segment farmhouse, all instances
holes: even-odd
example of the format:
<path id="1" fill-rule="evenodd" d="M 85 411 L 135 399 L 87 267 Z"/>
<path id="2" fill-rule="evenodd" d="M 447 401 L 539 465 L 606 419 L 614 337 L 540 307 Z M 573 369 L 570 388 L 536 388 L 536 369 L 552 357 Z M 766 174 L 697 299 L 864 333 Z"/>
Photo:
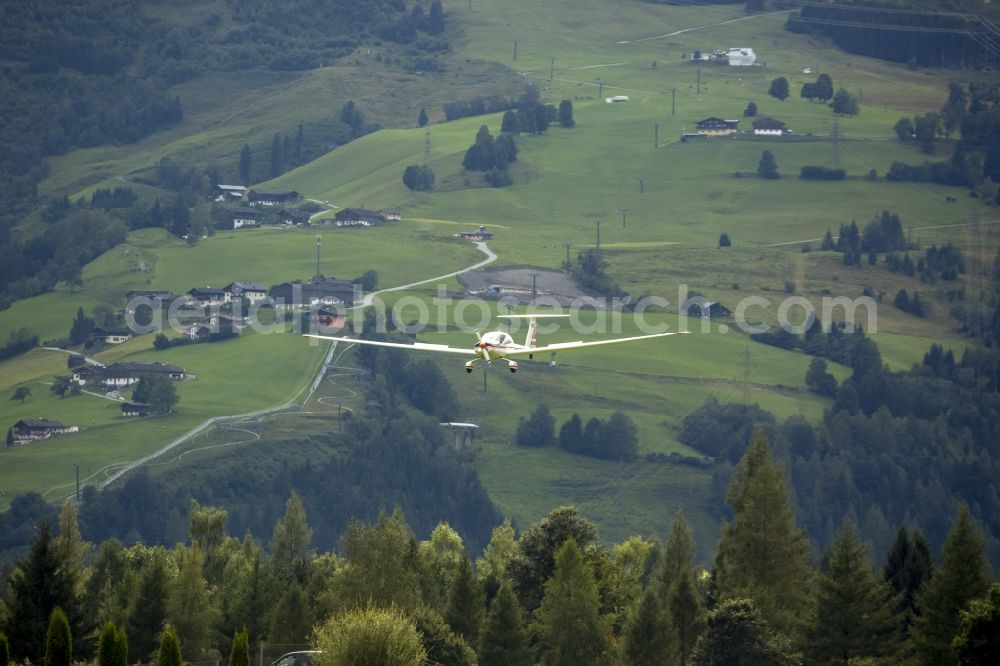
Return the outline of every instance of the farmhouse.
<path id="1" fill-rule="evenodd" d="M 290 190 L 272 189 L 255 188 L 250 190 L 247 195 L 247 199 L 252 206 L 277 206 L 286 205 L 294 202 L 302 196 L 298 192 Z"/>
<path id="2" fill-rule="evenodd" d="M 170 303 L 178 297 L 173 291 L 155 290 L 131 290 L 125 294 L 126 301 L 125 312 L 133 315 L 139 305 L 146 305 L 160 309 L 169 307 Z"/>
<path id="3" fill-rule="evenodd" d="M 258 226 L 262 217 L 260 211 L 246 207 L 234 207 L 226 210 L 226 218 L 228 222 L 228 228 L 235 229 L 246 227 Z"/>
<path id="4" fill-rule="evenodd" d="M 768 117 L 762 117 L 753 121 L 753 132 L 755 136 L 782 136 L 789 133 L 784 122 Z"/>
<path id="5" fill-rule="evenodd" d="M 752 48 L 746 47 L 731 47 L 728 52 L 728 60 L 730 66 L 754 66 L 757 62 L 756 56 Z"/>
<path id="6" fill-rule="evenodd" d="M 244 299 L 253 304 L 267 298 L 268 292 L 267 288 L 257 283 L 247 282 L 233 282 L 223 288 L 225 301 L 234 301 L 238 299 Z"/>
<path id="7" fill-rule="evenodd" d="M 722 119 L 715 117 L 709 117 L 696 123 L 697 134 L 708 136 L 735 136 L 738 132 L 739 120 L 732 120 Z"/>
<path id="8" fill-rule="evenodd" d="M 350 305 L 354 303 L 357 286 L 348 281 L 322 277 L 318 280 L 304 283 L 297 280 L 280 284 L 271 289 L 271 297 L 280 304 L 289 307 L 305 305 L 322 305 L 326 306 L 345 305 Z"/>
<path id="9" fill-rule="evenodd" d="M 345 208 L 335 214 L 334 221 L 334 225 L 338 227 L 351 227 L 358 226 L 367 227 L 376 226 L 387 221 L 397 221 L 401 219 L 401 214 L 397 211 L 391 211 L 385 210 L 377 211 L 361 208 Z"/>
<path id="10" fill-rule="evenodd" d="M 141 417 L 148 416 L 150 412 L 149 404 L 128 401 L 121 404 L 120 406 L 123 417 Z"/>
<path id="11" fill-rule="evenodd" d="M 486 229 L 484 226 L 480 226 L 477 231 L 460 232 L 459 237 L 465 240 L 480 241 L 487 241 L 492 239 L 494 234 Z"/>
<path id="12" fill-rule="evenodd" d="M 13 429 L 15 439 L 22 440 L 35 440 L 49 437 L 55 435 L 67 433 L 78 432 L 79 428 L 76 426 L 65 426 L 62 422 L 42 419 L 36 419 L 34 420 L 21 420 L 14 424 Z"/>
<path id="13" fill-rule="evenodd" d="M 285 208 L 279 211 L 278 217 L 279 223 L 288 226 L 306 226 L 310 224 L 311 215 L 307 211 L 290 208 Z"/>
<path id="14" fill-rule="evenodd" d="M 120 344 L 129 340 L 132 338 L 132 333 L 129 329 L 123 328 L 101 327 L 95 327 L 91 335 L 92 340 L 97 343 L 108 344 Z"/>
<path id="15" fill-rule="evenodd" d="M 116 363 L 103 369 L 101 373 L 101 383 L 109 387 L 124 387 L 137 383 L 143 375 L 162 375 L 177 380 L 181 380 L 187 377 L 185 370 L 179 366 L 157 362 L 143 361 L 132 361 Z"/>
<path id="16" fill-rule="evenodd" d="M 708 301 L 702 297 L 696 299 L 692 299 L 688 309 L 688 315 L 706 319 L 717 318 L 725 318 L 731 316 L 731 311 L 721 303 Z"/>
<path id="17" fill-rule="evenodd" d="M 219 202 L 234 201 L 239 201 L 246 195 L 247 187 L 236 185 L 232 185 L 216 184 L 214 200 Z"/>
<path id="18" fill-rule="evenodd" d="M 208 287 L 200 288 L 196 287 L 191 289 L 186 293 L 203 307 L 224 303 L 229 301 L 226 292 L 222 289 Z"/>
<path id="19" fill-rule="evenodd" d="M 73 369 L 72 380 L 81 386 L 89 384 L 100 383 L 103 376 L 103 371 L 106 367 L 102 365 L 82 365 Z"/>

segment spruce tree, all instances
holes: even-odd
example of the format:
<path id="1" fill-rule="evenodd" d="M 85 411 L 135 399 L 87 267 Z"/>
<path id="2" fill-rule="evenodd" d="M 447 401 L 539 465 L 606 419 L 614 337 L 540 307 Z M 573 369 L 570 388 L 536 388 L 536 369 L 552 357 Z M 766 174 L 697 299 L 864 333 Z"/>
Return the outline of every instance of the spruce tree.
<path id="1" fill-rule="evenodd" d="M 640 601 L 639 606 L 627 627 L 624 646 L 627 663 L 633 666 L 660 666 L 671 663 L 674 653 L 674 634 L 668 617 L 662 606 L 659 598 L 651 587 L 645 591 Z"/>
<path id="2" fill-rule="evenodd" d="M 13 428 L 9 427 L 7 431 L 6 438 L 6 446 L 13 446 L 15 439 Z"/>
<path id="3" fill-rule="evenodd" d="M 780 177 L 774 156 L 772 152 L 768 150 L 764 150 L 758 163 L 758 174 L 767 179 L 777 179 Z"/>
<path id="4" fill-rule="evenodd" d="M 826 555 L 826 565 L 818 580 L 815 608 L 806 629 L 808 649 L 813 662 L 817 664 L 830 664 L 884 657 L 893 653 L 898 632 L 898 621 L 893 609 L 895 600 L 886 582 L 869 566 L 867 549 L 859 539 L 853 523 L 845 522 Z"/>
<path id="5" fill-rule="evenodd" d="M 428 123 L 428 116 L 424 107 L 421 107 L 418 117 L 418 127 L 425 127 Z"/>
<path id="6" fill-rule="evenodd" d="M 520 607 L 510 587 L 505 583 L 500 586 L 487 617 L 478 654 L 480 666 L 532 666 L 534 662 L 529 645 L 529 637 L 523 621 Z"/>
<path id="7" fill-rule="evenodd" d="M 58 607 L 64 610 L 72 624 L 71 630 L 78 635 L 83 634 L 74 593 L 74 583 L 59 558 L 51 534 L 51 527 L 48 522 L 43 522 L 38 529 L 38 536 L 31 542 L 29 554 L 19 562 L 8 583 L 9 588 L 8 605 L 10 612 L 6 625 L 15 661 L 21 661 L 27 658 L 36 663 L 41 660 L 45 652 L 45 635 L 54 609 Z"/>
<path id="8" fill-rule="evenodd" d="M 232 642 L 228 666 L 250 666 L 249 642 L 247 630 L 244 626 L 244 629 L 235 633 Z"/>
<path id="9" fill-rule="evenodd" d="M 469 558 L 463 553 L 457 575 L 451 587 L 448 606 L 444 618 L 453 631 L 464 638 L 471 645 L 478 645 L 479 638 L 484 612 L 484 599 L 483 590 L 474 576 Z"/>
<path id="10" fill-rule="evenodd" d="M 68 620 L 66 614 L 59 606 L 52 611 L 46 636 L 46 646 L 44 660 L 44 666 L 70 666 L 72 659 L 72 637 Z"/>
<path id="11" fill-rule="evenodd" d="M 163 629 L 159 650 L 156 661 L 156 666 L 182 666 L 181 647 L 179 639 L 173 627 L 168 625 Z"/>
<path id="12" fill-rule="evenodd" d="M 575 126 L 575 121 L 573 117 L 573 108 L 572 101 L 568 99 L 564 99 L 560 103 L 558 110 L 559 123 L 562 127 L 569 128 Z"/>
<path id="13" fill-rule="evenodd" d="M 933 561 L 928 543 L 919 531 L 915 529 L 911 537 L 904 525 L 898 530 L 897 536 L 887 556 L 887 561 L 882 574 L 897 599 L 895 610 L 900 615 L 901 625 L 901 635 L 905 640 L 909 635 L 911 625 L 916 612 L 916 598 L 921 587 L 933 574 Z"/>
<path id="14" fill-rule="evenodd" d="M 313 624 L 311 619 L 309 599 L 302 587 L 297 583 L 293 582 L 287 588 L 278 601 L 271 610 L 269 638 L 273 641 L 288 644 L 301 643 L 307 641 Z"/>
<path id="15" fill-rule="evenodd" d="M 928 664 L 957 664 L 952 640 L 959 630 L 961 619 L 960 614 L 973 599 L 985 596 L 989 583 L 983 540 L 972 520 L 967 505 L 960 508 L 957 518 L 942 550 L 941 566 L 924 586 L 918 597 L 918 614 L 912 628 L 914 644 L 922 662 Z"/>
<path id="16" fill-rule="evenodd" d="M 727 492 L 727 502 L 733 510 L 733 520 L 724 524 L 716 560 L 717 586 L 720 599 L 751 598 L 769 623 L 782 632 L 791 633 L 810 602 L 809 591 L 812 574 L 809 563 L 809 545 L 803 532 L 795 527 L 794 516 L 782 475 L 772 460 L 763 430 L 760 426 L 755 426 L 748 449 L 736 468 Z"/>
<path id="17" fill-rule="evenodd" d="M 239 170 L 240 180 L 247 186 L 251 181 L 252 173 L 252 151 L 249 145 L 245 144 L 240 153 Z"/>
<path id="18" fill-rule="evenodd" d="M 537 613 L 543 653 L 543 662 L 549 666 L 597 666 L 607 663 L 609 648 L 605 623 L 599 612 L 600 604 L 597 587 L 592 569 L 575 539 L 569 537 L 557 551 L 555 557 L 555 571 L 551 579 L 545 584 L 543 601 Z"/>

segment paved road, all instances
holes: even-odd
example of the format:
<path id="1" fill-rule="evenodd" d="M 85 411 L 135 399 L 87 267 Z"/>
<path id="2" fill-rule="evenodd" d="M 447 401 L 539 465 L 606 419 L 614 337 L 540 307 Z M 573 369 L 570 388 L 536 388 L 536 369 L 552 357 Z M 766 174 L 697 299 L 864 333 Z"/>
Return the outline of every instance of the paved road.
<path id="1" fill-rule="evenodd" d="M 463 273 L 478 269 L 493 262 L 499 257 L 490 250 L 485 242 L 476 242 L 475 244 L 478 250 L 486 255 L 487 258 L 480 262 L 457 271 L 416 282 L 404 285 L 378 290 L 365 296 L 360 303 L 354 306 L 354 308 L 363 308 L 371 305 L 374 298 L 380 294 L 390 292 L 404 290 L 425 284 L 439 281 L 459 275 Z"/>

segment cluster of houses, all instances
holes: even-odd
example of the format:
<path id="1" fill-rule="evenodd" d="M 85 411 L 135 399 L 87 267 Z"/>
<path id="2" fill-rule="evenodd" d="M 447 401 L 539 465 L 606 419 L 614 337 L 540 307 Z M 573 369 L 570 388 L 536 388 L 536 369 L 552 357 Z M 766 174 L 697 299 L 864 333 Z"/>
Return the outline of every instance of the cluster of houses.
<path id="1" fill-rule="evenodd" d="M 730 66 L 754 66 L 758 65 L 757 57 L 753 49 L 748 47 L 731 47 L 727 50 L 723 49 L 716 49 L 710 52 L 696 52 L 691 54 L 690 58 L 693 63 L 704 62 L 719 64 L 727 63 Z"/>
<path id="2" fill-rule="evenodd" d="M 370 227 L 401 220 L 403 215 L 397 210 L 372 210 L 364 208 L 346 208 L 337 212 L 333 218 L 313 220 L 310 212 L 293 207 L 302 196 L 294 190 L 256 188 L 221 184 L 216 186 L 215 201 L 225 204 L 236 204 L 226 207 L 224 219 L 218 222 L 220 226 L 232 229 L 256 227 L 269 222 L 285 226 L 307 226 L 311 224 L 320 224 L 337 227 Z"/>
<path id="3" fill-rule="evenodd" d="M 740 119 L 726 119 L 715 117 L 710 117 L 697 122 L 695 126 L 695 132 L 683 132 L 680 140 L 685 141 L 705 139 L 716 137 L 732 137 L 740 134 Z M 791 133 L 784 122 L 770 117 L 759 117 L 752 120 L 752 135 L 757 136 L 785 136 Z"/>

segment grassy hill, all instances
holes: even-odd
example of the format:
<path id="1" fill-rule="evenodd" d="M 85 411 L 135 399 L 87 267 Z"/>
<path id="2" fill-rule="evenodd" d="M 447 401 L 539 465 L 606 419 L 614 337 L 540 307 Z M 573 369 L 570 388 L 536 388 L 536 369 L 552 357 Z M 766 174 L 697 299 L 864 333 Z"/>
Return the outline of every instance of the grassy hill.
<path id="1" fill-rule="evenodd" d="M 898 212 L 911 239 L 922 244 L 956 242 L 970 260 L 970 272 L 960 280 L 972 291 L 998 244 L 995 210 L 951 187 L 890 183 L 881 178 L 893 160 L 917 163 L 925 157 L 894 139 L 891 127 L 898 117 L 940 108 L 951 72 L 922 71 L 844 54 L 827 43 L 783 31 L 784 13 L 748 17 L 739 6 L 685 7 L 591 0 L 534 4 L 501 0 L 448 6 L 451 54 L 444 74 L 404 74 L 361 51 L 353 61 L 295 76 L 256 72 L 234 77 L 203 77 L 177 87 L 187 109 L 183 124 L 131 146 L 87 149 L 55 159 L 44 192 L 79 194 L 149 168 L 164 154 L 193 163 L 233 164 L 243 143 L 261 143 L 303 121 L 319 124 L 349 98 L 392 127 L 358 139 L 268 183 L 338 206 L 398 207 L 405 212 L 401 225 L 372 230 L 323 231 L 324 272 L 348 278 L 374 267 L 385 288 L 431 277 L 473 263 L 480 255 L 453 235 L 482 223 L 494 231 L 499 264 L 558 267 L 570 250 L 594 246 L 597 222 L 611 275 L 633 294 L 648 292 L 670 300 L 674 313 L 680 284 L 732 307 L 747 296 L 765 297 L 772 305 L 751 310 L 753 319 L 774 323 L 789 286 L 819 309 L 824 295 L 858 297 L 866 287 L 885 292 L 874 337 L 891 367 L 909 368 L 934 341 L 962 351 L 943 285 L 925 285 L 877 266 L 844 267 L 838 254 L 815 251 L 824 232 L 855 219 L 862 226 L 882 209 Z M 560 503 L 577 503 L 609 539 L 664 530 L 676 508 L 684 507 L 705 553 L 711 552 L 720 518 L 710 504 L 710 471 L 672 464 L 602 462 L 554 450 L 525 450 L 512 445 L 514 427 L 541 401 L 549 405 L 559 424 L 575 410 L 586 419 L 624 408 L 637 420 L 642 452 L 690 452 L 675 439 L 682 417 L 714 394 L 720 401 L 750 400 L 782 417 L 798 413 L 817 423 L 828 403 L 803 387 L 810 357 L 750 342 L 746 335 L 712 328 L 683 338 L 565 355 L 553 369 L 544 360 L 526 363 L 515 377 L 494 368 L 484 394 L 479 373 L 468 377 L 453 358 L 437 361 L 460 396 L 464 418 L 481 423 L 477 464 L 485 486 L 502 510 L 524 526 Z M 15 493 L 34 488 L 57 498 L 72 478 L 72 461 L 84 459 L 92 481 L 112 466 L 151 451 L 210 416 L 243 412 L 288 401 L 307 383 L 320 351 L 286 336 L 250 335 L 231 342 L 182 348 L 154 356 L 147 337 L 105 354 L 176 361 L 199 375 L 181 386 L 181 410 L 171 417 L 122 423 L 108 402 L 92 396 L 53 398 L 44 383 L 61 369 L 65 356 L 41 351 L 0 364 L 0 392 L 26 382 L 33 390 L 27 403 L 0 402 L 0 423 L 40 416 L 91 424 L 82 434 L 0 452 L 0 507 Z M 26 324 L 47 340 L 65 336 L 77 305 L 119 304 L 124 289 L 143 286 L 180 290 L 244 278 L 269 284 L 314 272 L 313 231 L 225 231 L 192 247 L 147 229 L 88 266 L 80 292 L 60 291 L 20 302 L 0 315 L 0 335 Z M 462 157 L 482 123 L 499 132 L 499 114 L 440 123 L 440 103 L 487 93 L 515 94 L 528 82 L 537 84 L 545 101 L 573 100 L 576 126 L 520 138 L 511 188 L 491 189 L 460 173 Z M 794 130 L 794 140 L 741 138 L 682 143 L 679 135 L 707 116 L 738 118 L 750 100 Z M 823 71 L 862 100 L 860 116 L 836 119 L 827 106 L 798 99 L 798 88 Z M 422 105 L 431 113 L 429 163 L 439 186 L 431 193 L 410 193 L 400 182 L 404 167 L 424 161 L 425 130 L 409 126 Z M 766 67 L 703 66 L 700 71 L 682 55 L 736 45 L 753 47 Z M 924 320 L 893 308 L 892 296 L 901 288 L 918 289 L 933 307 Z M 842 182 L 806 182 L 795 177 L 806 164 L 842 166 L 852 178 Z M 767 182 L 755 175 L 763 149 L 773 151 L 782 179 Z M 766 94 L 772 78 L 787 76 L 793 97 L 782 103 Z M 469 334 L 454 332 L 420 336 L 427 341 L 468 344 Z M 389 305 L 408 295 L 430 303 L 432 285 L 386 298 Z M 627 104 L 606 104 L 597 94 L 628 94 Z M 716 249 L 722 232 L 733 238 L 733 248 Z M 295 429 L 293 417 L 281 417 L 282 428 Z M 364 409 L 355 397 L 346 406 Z"/>

